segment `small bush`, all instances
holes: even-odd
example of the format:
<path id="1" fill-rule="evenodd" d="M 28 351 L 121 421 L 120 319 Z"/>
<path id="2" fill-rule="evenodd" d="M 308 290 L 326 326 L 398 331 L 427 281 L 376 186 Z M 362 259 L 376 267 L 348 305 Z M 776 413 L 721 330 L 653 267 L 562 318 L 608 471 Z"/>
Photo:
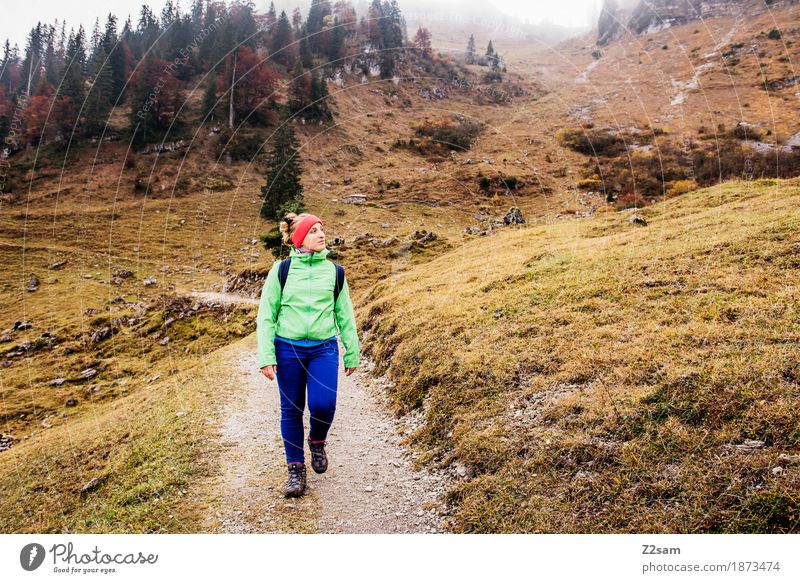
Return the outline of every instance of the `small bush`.
<path id="1" fill-rule="evenodd" d="M 767 35 L 769 39 L 774 40 L 779 40 L 782 38 L 782 34 L 780 30 L 778 29 L 771 29 Z"/>

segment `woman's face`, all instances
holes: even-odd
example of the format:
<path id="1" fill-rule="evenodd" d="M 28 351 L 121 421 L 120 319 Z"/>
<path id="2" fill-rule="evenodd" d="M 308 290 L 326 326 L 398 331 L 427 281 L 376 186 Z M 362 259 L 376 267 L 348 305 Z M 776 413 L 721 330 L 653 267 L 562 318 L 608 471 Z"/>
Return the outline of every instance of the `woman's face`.
<path id="1" fill-rule="evenodd" d="M 321 223 L 317 222 L 311 227 L 303 241 L 302 247 L 309 250 L 320 251 L 324 249 L 326 245 L 325 240 L 325 234 Z"/>

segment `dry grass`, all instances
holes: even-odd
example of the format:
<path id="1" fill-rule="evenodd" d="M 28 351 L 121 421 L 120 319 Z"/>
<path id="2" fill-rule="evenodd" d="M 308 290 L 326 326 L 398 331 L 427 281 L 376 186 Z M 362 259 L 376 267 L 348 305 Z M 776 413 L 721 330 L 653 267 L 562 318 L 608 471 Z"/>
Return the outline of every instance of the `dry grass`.
<path id="1" fill-rule="evenodd" d="M 393 396 L 398 412 L 424 407 L 426 424 L 412 438 L 432 462 L 446 465 L 458 459 L 472 475 L 449 494 L 458 507 L 452 526 L 462 532 L 797 532 L 800 507 L 798 463 L 778 461 L 779 454 L 800 452 L 797 305 L 800 180 L 783 181 L 734 182 L 688 194 L 642 210 L 649 226 L 637 227 L 627 222 L 628 213 L 606 213 L 586 220 L 518 230 L 493 239 L 470 242 L 443 257 L 378 284 L 362 307 L 369 336 L 367 349 L 398 383 Z M 766 444 L 750 453 L 734 447 L 750 438 Z"/>

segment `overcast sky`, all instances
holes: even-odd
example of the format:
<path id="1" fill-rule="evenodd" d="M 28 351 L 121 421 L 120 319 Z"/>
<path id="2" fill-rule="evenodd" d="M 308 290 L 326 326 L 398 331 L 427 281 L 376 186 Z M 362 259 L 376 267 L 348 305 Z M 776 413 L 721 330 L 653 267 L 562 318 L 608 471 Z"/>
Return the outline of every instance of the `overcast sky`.
<path id="1" fill-rule="evenodd" d="M 135 25 L 142 4 L 147 3 L 158 16 L 166 0 L 77 0 L 73 2 L 66 0 L 0 0 L 2 15 L 0 19 L 0 43 L 9 38 L 12 44 L 16 43 L 23 51 L 28 31 L 39 21 L 51 23 L 57 18 L 60 22 L 66 19 L 68 29 L 83 24 L 89 35 L 95 19 L 99 17 L 102 25 L 109 11 L 118 17 L 120 29 L 129 14 Z M 500 11 L 529 23 L 538 23 L 544 20 L 557 24 L 582 27 L 595 24 L 588 22 L 593 6 L 597 7 L 603 0 L 492 0 L 481 4 L 491 3 Z M 305 16 L 309 2 L 278 0 L 274 3 L 279 9 L 294 6 L 301 6 Z M 459 0 L 433 0 L 425 4 L 433 10 L 455 4 Z M 260 12 L 269 4 L 269 0 L 254 0 Z M 181 0 L 179 4 L 185 12 L 191 4 L 191 0 Z M 399 0 L 400 8 L 404 9 L 404 0 Z M 362 2 L 352 1 L 356 7 Z"/>

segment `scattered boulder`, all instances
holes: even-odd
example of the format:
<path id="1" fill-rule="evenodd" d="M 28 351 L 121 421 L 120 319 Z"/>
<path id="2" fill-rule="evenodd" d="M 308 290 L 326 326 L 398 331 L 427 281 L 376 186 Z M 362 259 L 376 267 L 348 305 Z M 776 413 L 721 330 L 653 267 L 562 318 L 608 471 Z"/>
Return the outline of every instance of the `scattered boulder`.
<path id="1" fill-rule="evenodd" d="M 345 215 L 345 211 L 341 209 L 337 209 L 334 213 L 334 215 L 339 216 L 343 216 Z"/>
<path id="2" fill-rule="evenodd" d="M 15 322 L 13 329 L 14 330 L 25 330 L 31 328 L 32 326 L 29 322 L 25 321 L 20 322 L 21 321 Z"/>
<path id="3" fill-rule="evenodd" d="M 64 384 L 66 382 L 66 378 L 62 377 L 58 377 L 58 378 L 52 380 L 49 384 L 52 386 L 60 386 Z"/>
<path id="4" fill-rule="evenodd" d="M 363 194 L 354 194 L 344 197 L 342 200 L 343 203 L 352 204 L 362 204 L 366 202 L 367 197 Z"/>
<path id="5" fill-rule="evenodd" d="M 8 434 L 0 433 L 0 452 L 10 449 L 15 439 L 12 435 Z"/>
<path id="6" fill-rule="evenodd" d="M 152 277 L 148 277 L 143 280 L 143 285 L 146 286 L 156 285 L 158 282 L 156 278 Z"/>
<path id="7" fill-rule="evenodd" d="M 171 340 L 169 336 L 166 336 L 158 343 L 162 346 L 166 346 L 170 341 Z"/>
<path id="8" fill-rule="evenodd" d="M 135 274 L 130 270 L 122 268 L 113 268 L 112 271 L 112 276 L 116 278 L 126 279 L 131 277 Z"/>
<path id="9" fill-rule="evenodd" d="M 518 224 L 524 224 L 525 222 L 523 215 L 518 207 L 511 207 L 503 218 L 503 224 L 507 225 Z"/>
<path id="10" fill-rule="evenodd" d="M 97 375 L 98 371 L 94 368 L 89 367 L 80 372 L 80 376 L 82 379 L 87 380 L 92 378 Z"/>
<path id="11" fill-rule="evenodd" d="M 268 274 L 269 269 L 255 269 L 247 268 L 234 276 L 227 279 L 222 288 L 222 293 L 235 293 L 247 297 L 258 297 Z"/>
<path id="12" fill-rule="evenodd" d="M 93 331 L 90 336 L 90 341 L 95 344 L 96 344 L 111 337 L 111 336 L 119 330 L 116 330 L 110 326 L 105 326 Z"/>
<path id="13" fill-rule="evenodd" d="M 67 399 L 66 403 L 64 404 L 68 407 L 73 407 L 77 406 L 77 400 L 73 398 L 69 398 L 71 399 Z"/>
<path id="14" fill-rule="evenodd" d="M 82 487 L 80 491 L 81 494 L 86 494 L 90 492 L 96 488 L 100 483 L 102 479 L 101 477 L 94 477 Z"/>
<path id="15" fill-rule="evenodd" d="M 55 270 L 59 269 L 64 266 L 67 262 L 67 260 L 63 260 L 54 263 L 49 266 L 50 271 L 51 270 Z"/>
<path id="16" fill-rule="evenodd" d="M 37 291 L 39 286 L 40 282 L 39 278 L 34 274 L 31 273 L 26 285 L 27 292 L 33 292 Z"/>
<path id="17" fill-rule="evenodd" d="M 644 226 L 648 225 L 645 219 L 639 215 L 632 215 L 629 219 L 629 223 L 637 225 Z"/>

